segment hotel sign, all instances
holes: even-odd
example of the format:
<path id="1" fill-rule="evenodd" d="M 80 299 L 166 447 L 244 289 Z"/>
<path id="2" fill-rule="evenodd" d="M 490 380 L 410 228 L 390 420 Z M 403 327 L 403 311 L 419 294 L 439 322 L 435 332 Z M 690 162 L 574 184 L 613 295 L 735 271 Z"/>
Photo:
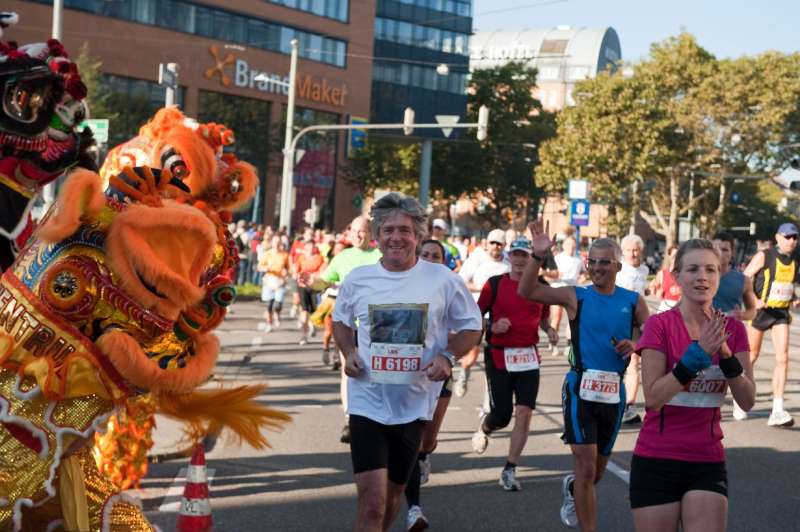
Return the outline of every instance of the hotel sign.
<path id="1" fill-rule="evenodd" d="M 219 47 L 213 44 L 210 48 L 210 53 L 216 65 L 205 70 L 205 78 L 211 80 L 217 77 L 221 84 L 227 87 L 232 86 L 268 93 L 288 95 L 289 76 L 258 69 L 251 66 L 246 60 L 235 57 L 233 53 L 229 53 L 223 58 L 220 54 Z M 335 84 L 324 78 L 318 78 L 305 74 L 298 74 L 296 82 L 297 97 L 304 100 L 340 107 L 345 106 L 348 93 L 346 83 Z M 232 66 L 232 72 L 229 72 L 228 65 Z"/>

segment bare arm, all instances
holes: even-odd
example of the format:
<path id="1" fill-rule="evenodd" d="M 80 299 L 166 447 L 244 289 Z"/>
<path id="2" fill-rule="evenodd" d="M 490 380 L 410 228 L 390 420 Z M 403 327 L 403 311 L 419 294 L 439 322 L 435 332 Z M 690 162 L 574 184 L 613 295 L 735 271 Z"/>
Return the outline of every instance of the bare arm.
<path id="1" fill-rule="evenodd" d="M 574 319 L 577 309 L 577 301 L 574 288 L 570 286 L 556 288 L 540 283 L 538 279 L 541 265 L 541 260 L 552 246 L 552 242 L 546 232 L 547 228 L 542 230 L 542 220 L 530 224 L 529 228 L 533 237 L 533 257 L 529 262 L 519 282 L 518 293 L 521 297 L 546 304 L 564 306 L 570 319 Z"/>
<path id="2" fill-rule="evenodd" d="M 728 380 L 732 395 L 736 402 L 743 410 L 748 411 L 754 406 L 756 388 L 753 374 L 752 365 L 750 361 L 749 352 L 738 352 L 734 355 L 739 361 L 743 369 L 743 373 L 737 377 Z"/>
<path id="3" fill-rule="evenodd" d="M 663 274 L 663 269 L 659 269 L 659 270 L 654 278 L 651 282 L 649 286 L 649 292 L 652 294 L 657 294 L 661 291 Z"/>
<path id="4" fill-rule="evenodd" d="M 448 343 L 448 350 L 454 354 L 456 359 L 459 359 L 471 350 L 479 342 L 481 335 L 481 331 L 469 330 L 463 330 L 449 336 Z"/>
<path id="5" fill-rule="evenodd" d="M 658 411 L 684 387 L 671 372 L 665 374 L 666 366 L 666 354 L 652 349 L 646 349 L 642 352 L 641 361 L 641 376 L 646 408 Z"/>
<path id="6" fill-rule="evenodd" d="M 345 373 L 351 377 L 358 377 L 362 369 L 361 364 L 358 359 L 357 352 L 354 339 L 356 331 L 342 322 L 334 321 L 333 326 L 333 333 L 336 344 L 345 358 Z"/>
<path id="7" fill-rule="evenodd" d="M 741 321 L 751 320 L 755 317 L 757 310 L 757 306 L 758 300 L 754 292 L 752 280 L 750 277 L 745 276 L 744 283 L 744 289 L 742 295 L 742 300 L 744 305 L 744 309 L 734 313 L 734 316 Z"/>
<path id="8" fill-rule="evenodd" d="M 750 262 L 745 269 L 743 273 L 748 278 L 752 279 L 764 268 L 765 264 L 765 256 L 764 252 L 760 251 L 754 255 Z"/>

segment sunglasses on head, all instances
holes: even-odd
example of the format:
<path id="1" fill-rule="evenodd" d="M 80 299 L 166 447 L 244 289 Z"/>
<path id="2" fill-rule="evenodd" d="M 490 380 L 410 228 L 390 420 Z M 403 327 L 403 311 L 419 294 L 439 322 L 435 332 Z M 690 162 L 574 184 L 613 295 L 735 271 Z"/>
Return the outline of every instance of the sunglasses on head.
<path id="1" fill-rule="evenodd" d="M 781 236 L 786 239 L 795 240 L 799 237 L 798 236 L 797 234 L 787 235 L 782 234 Z"/>
<path id="2" fill-rule="evenodd" d="M 489 244 L 492 245 L 503 246 L 504 244 L 500 242 L 494 241 L 490 241 Z"/>
<path id="3" fill-rule="evenodd" d="M 616 262 L 616 261 L 608 259 L 597 259 L 589 258 L 588 257 L 587 262 L 590 266 L 598 265 L 603 266 L 609 266 L 614 263 Z"/>

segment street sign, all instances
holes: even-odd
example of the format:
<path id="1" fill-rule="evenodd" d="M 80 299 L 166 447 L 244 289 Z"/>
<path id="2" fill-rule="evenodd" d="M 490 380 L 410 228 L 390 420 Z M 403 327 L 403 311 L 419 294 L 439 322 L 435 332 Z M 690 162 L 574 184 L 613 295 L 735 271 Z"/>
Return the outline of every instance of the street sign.
<path id="1" fill-rule="evenodd" d="M 457 124 L 460 119 L 460 115 L 435 115 L 437 123 L 443 126 L 441 129 L 445 137 L 449 137 L 452 132 L 453 128 L 446 126 L 451 126 Z"/>
<path id="2" fill-rule="evenodd" d="M 568 183 L 568 199 L 573 200 L 581 199 L 582 200 L 586 200 L 588 197 L 588 181 L 581 179 L 570 179 Z"/>
<path id="3" fill-rule="evenodd" d="M 88 119 L 79 124 L 78 130 L 82 131 L 85 127 L 89 127 L 92 132 L 95 139 L 98 144 L 104 144 L 108 143 L 109 135 L 109 119 Z"/>
<path id="4" fill-rule="evenodd" d="M 363 129 L 349 129 L 348 133 L 347 154 L 348 158 L 353 158 L 358 151 L 366 146 L 367 138 L 367 130 Z M 351 116 L 349 121 L 351 125 L 363 125 L 368 123 L 368 119 L 355 116 Z"/>
<path id="5" fill-rule="evenodd" d="M 571 200 L 570 211 L 570 225 L 577 226 L 587 226 L 589 223 L 590 201 L 583 199 Z"/>
<path id="6" fill-rule="evenodd" d="M 171 64 L 167 64 L 161 63 L 159 66 L 159 79 L 158 81 L 160 86 L 177 90 L 178 86 L 178 78 L 176 69 L 170 68 Z"/>

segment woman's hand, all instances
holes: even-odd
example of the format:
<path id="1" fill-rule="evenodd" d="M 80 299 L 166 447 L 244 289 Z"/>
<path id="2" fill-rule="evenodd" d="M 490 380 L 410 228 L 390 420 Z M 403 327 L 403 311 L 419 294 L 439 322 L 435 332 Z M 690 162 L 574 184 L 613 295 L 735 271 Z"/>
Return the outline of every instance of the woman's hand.
<path id="1" fill-rule="evenodd" d="M 727 317 L 719 311 L 713 311 L 706 322 L 700 327 L 700 336 L 698 340 L 698 344 L 709 356 L 713 356 L 717 351 L 721 349 L 729 336 L 725 328 Z"/>

